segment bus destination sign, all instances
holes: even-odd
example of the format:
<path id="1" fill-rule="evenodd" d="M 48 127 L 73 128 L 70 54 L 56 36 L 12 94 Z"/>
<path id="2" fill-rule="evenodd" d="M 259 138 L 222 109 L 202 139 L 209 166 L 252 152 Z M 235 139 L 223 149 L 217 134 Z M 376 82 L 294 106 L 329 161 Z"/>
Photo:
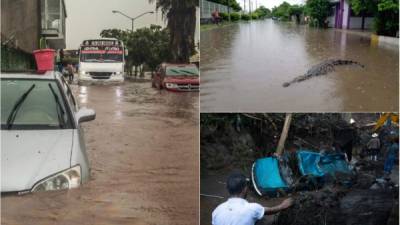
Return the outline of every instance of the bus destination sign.
<path id="1" fill-rule="evenodd" d="M 120 45 L 119 41 L 115 40 L 87 40 L 83 42 L 83 45 L 88 46 L 118 46 Z"/>

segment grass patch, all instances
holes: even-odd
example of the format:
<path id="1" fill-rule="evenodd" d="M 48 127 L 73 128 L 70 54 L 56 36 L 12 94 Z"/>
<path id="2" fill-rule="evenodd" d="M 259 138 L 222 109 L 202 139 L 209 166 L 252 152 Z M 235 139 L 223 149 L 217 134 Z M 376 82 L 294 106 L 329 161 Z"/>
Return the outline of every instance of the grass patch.
<path id="1" fill-rule="evenodd" d="M 239 22 L 240 21 L 236 21 L 234 22 L 222 22 L 218 25 L 214 24 L 201 24 L 200 27 L 200 31 L 203 31 L 210 30 L 223 27 L 235 24 Z"/>

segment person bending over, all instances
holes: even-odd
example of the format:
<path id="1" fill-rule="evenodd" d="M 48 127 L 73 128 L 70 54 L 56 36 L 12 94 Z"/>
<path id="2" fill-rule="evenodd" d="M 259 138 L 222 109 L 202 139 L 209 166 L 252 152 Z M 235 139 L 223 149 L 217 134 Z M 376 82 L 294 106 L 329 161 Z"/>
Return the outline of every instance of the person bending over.
<path id="1" fill-rule="evenodd" d="M 233 173 L 228 177 L 227 184 L 227 188 L 230 195 L 229 199 L 225 202 L 221 204 L 213 211 L 212 216 L 212 225 L 253 225 L 264 217 L 264 215 L 270 215 L 281 211 L 290 207 L 293 203 L 293 199 L 289 198 L 285 200 L 280 204 L 276 206 L 272 207 L 264 207 L 257 203 L 249 203 L 246 199 L 247 194 L 248 190 L 246 178 L 243 174 L 239 173 Z"/>

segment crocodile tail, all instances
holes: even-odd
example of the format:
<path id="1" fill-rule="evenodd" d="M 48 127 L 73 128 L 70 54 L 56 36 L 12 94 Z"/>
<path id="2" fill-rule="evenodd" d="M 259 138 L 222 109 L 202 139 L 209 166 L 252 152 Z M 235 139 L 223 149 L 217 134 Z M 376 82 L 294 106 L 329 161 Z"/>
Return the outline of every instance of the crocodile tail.
<path id="1" fill-rule="evenodd" d="M 352 60 L 349 61 L 353 64 L 355 64 L 363 68 L 366 67 L 364 65 L 358 62 L 354 61 L 350 61 Z"/>

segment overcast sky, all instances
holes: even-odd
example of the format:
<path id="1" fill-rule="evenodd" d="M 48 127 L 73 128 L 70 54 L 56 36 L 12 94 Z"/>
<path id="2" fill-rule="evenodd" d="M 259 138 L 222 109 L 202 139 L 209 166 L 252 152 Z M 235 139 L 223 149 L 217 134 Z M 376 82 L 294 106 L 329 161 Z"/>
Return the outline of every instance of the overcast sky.
<path id="1" fill-rule="evenodd" d="M 67 12 L 66 27 L 66 41 L 67 49 L 77 49 L 84 39 L 98 38 L 100 33 L 104 29 L 112 28 L 125 29 L 131 29 L 131 21 L 127 18 L 119 14 L 113 14 L 111 10 L 118 10 L 132 17 L 139 15 L 145 11 L 155 11 L 155 4 L 149 4 L 149 0 L 65 0 Z M 157 13 L 144 15 L 135 21 L 135 29 L 150 25 L 151 24 L 156 24 L 164 26 L 164 22 L 162 19 L 161 11 Z"/>
<path id="2" fill-rule="evenodd" d="M 271 9 L 275 6 L 278 6 L 286 0 L 250 0 L 252 5 L 253 5 L 252 8 L 255 8 L 257 3 L 257 6 L 263 5 L 267 8 Z M 305 2 L 305 0 L 287 0 L 285 1 L 292 5 L 293 4 L 304 4 Z M 246 11 L 248 8 L 249 0 L 237 0 L 241 5 L 243 9 L 244 1 L 246 1 Z"/>

